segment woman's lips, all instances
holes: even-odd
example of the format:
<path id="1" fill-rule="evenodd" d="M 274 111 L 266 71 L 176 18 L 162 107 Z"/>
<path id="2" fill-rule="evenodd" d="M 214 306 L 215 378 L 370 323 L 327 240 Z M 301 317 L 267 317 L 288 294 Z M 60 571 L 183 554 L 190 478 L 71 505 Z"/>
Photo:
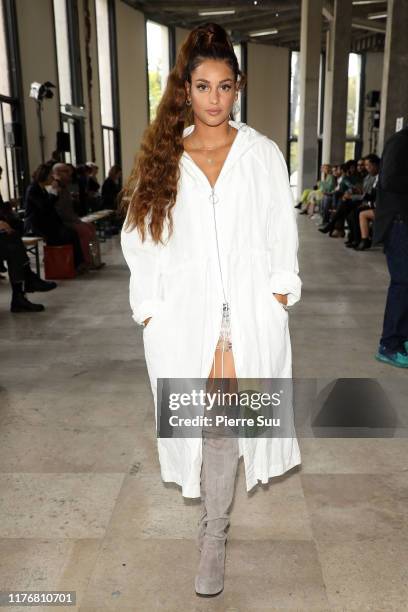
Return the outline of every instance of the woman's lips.
<path id="1" fill-rule="evenodd" d="M 212 115 L 216 115 L 220 113 L 222 111 L 220 110 L 207 110 L 207 114 L 208 113 Z"/>

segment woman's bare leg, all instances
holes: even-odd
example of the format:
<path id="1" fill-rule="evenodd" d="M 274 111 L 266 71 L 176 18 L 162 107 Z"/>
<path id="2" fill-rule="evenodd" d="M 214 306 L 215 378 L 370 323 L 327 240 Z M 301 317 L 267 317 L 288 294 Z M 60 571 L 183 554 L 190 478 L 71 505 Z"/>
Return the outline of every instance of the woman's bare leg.
<path id="1" fill-rule="evenodd" d="M 372 210 L 364 210 L 359 214 L 360 230 L 362 239 L 364 239 L 368 238 L 369 234 L 369 220 L 373 220 L 374 218 L 374 211 Z"/>

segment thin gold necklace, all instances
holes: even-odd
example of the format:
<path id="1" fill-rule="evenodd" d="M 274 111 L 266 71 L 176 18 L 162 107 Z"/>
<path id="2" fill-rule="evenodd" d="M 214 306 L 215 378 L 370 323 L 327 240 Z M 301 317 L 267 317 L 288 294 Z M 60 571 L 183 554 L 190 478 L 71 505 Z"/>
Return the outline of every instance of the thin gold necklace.
<path id="1" fill-rule="evenodd" d="M 227 144 L 229 144 L 229 141 L 226 142 L 220 145 L 218 145 L 211 147 L 197 147 L 190 150 L 193 151 L 200 151 L 198 152 L 204 151 L 208 151 L 217 149 L 226 145 Z M 206 160 L 209 164 L 213 164 L 215 160 L 206 156 Z"/>

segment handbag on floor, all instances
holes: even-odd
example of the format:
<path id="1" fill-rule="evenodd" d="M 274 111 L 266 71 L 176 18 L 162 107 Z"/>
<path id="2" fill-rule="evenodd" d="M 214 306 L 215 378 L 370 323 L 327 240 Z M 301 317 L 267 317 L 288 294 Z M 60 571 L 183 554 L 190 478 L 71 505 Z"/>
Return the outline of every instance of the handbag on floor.
<path id="1" fill-rule="evenodd" d="M 101 260 L 100 245 L 98 238 L 94 238 L 96 239 L 89 242 L 89 251 L 91 263 L 90 266 L 93 269 L 99 269 L 104 265 Z"/>

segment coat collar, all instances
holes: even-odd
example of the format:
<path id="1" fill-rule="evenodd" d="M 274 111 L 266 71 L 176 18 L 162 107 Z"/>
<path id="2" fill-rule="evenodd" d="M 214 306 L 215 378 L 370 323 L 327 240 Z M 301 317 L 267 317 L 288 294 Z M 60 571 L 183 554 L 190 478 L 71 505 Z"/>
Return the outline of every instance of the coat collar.
<path id="1" fill-rule="evenodd" d="M 238 159 L 251 147 L 258 142 L 266 137 L 243 122 L 230 119 L 229 124 L 237 129 L 238 132 L 232 144 L 216 182 L 215 188 L 226 174 L 233 166 Z M 180 161 L 184 169 L 196 179 L 205 184 L 210 188 L 210 184 L 205 174 L 193 160 L 185 150 L 181 157 Z M 195 125 L 193 124 L 183 129 L 183 138 L 195 130 Z"/>

